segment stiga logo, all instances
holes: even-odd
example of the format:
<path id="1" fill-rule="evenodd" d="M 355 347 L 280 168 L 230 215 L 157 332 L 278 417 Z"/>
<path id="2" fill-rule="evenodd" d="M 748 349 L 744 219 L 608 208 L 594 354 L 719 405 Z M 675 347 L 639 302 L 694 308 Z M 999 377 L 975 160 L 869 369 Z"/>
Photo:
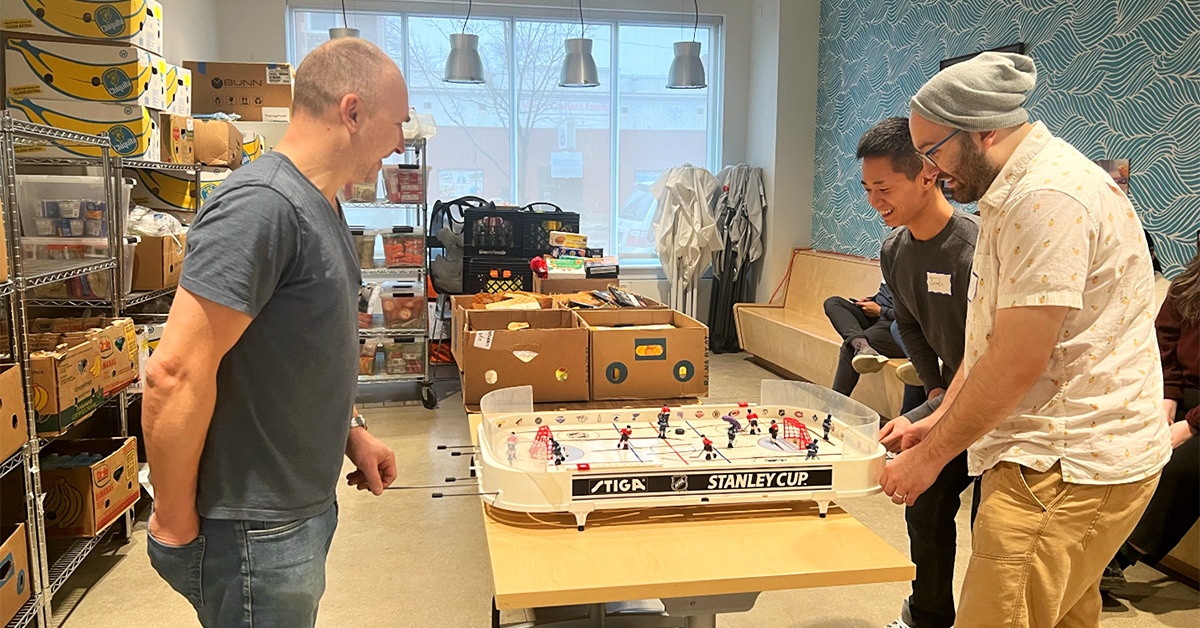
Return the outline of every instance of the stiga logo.
<path id="1" fill-rule="evenodd" d="M 631 493 L 645 492 L 647 488 L 645 478 L 619 478 L 598 480 L 593 482 L 589 492 L 594 495 L 626 494 Z"/>
<path id="2" fill-rule="evenodd" d="M 134 86 L 132 81 L 122 69 L 113 67 L 106 70 L 102 75 L 101 80 L 107 92 L 115 98 L 125 98 L 129 96 L 133 93 Z"/>
<path id="3" fill-rule="evenodd" d="M 110 129 L 108 135 L 113 148 L 118 154 L 125 155 L 129 155 L 135 153 L 138 147 L 138 138 L 128 126 L 118 125 Z"/>
<path id="4" fill-rule="evenodd" d="M 111 37 L 116 37 L 124 34 L 126 27 L 125 19 L 117 9 L 110 5 L 102 5 L 96 9 L 94 16 L 97 26 L 104 35 Z"/>

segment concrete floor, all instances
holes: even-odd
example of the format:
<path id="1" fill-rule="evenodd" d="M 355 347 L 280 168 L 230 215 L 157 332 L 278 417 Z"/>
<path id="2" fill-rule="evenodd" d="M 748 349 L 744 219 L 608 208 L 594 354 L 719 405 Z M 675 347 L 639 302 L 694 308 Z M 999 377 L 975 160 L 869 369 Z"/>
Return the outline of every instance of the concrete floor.
<path id="1" fill-rule="evenodd" d="M 490 625 L 491 580 L 478 500 L 471 498 L 432 500 L 428 491 L 392 491 L 379 498 L 340 487 L 341 519 L 328 562 L 328 582 L 318 625 L 327 627 L 398 626 L 484 628 Z M 66 628 L 190 627 L 198 625 L 191 607 L 159 578 L 148 564 L 144 512 L 129 544 L 109 543 L 91 556 L 55 599 L 55 623 Z M 763 593 L 752 612 L 722 616 L 718 621 L 722 627 L 829 628 L 878 628 L 894 619 L 909 588 L 908 582 L 888 584 Z M 468 443 L 465 415 L 456 383 L 445 382 L 437 386 L 443 398 L 438 409 L 430 412 L 419 406 L 371 409 L 366 412 L 372 432 L 396 450 L 400 463 L 399 484 L 435 484 L 450 476 L 466 476 L 467 459 L 434 450 L 436 444 Z M 1105 628 L 1128 628 L 1158 626 L 1194 628 L 1200 624 L 1200 593 L 1140 564 L 1126 572 L 1132 584 L 1109 602 L 1102 623 Z M 717 355 L 711 360 L 710 401 L 728 402 L 758 398 L 759 380 L 775 376 L 747 361 L 745 355 Z M 844 502 L 842 506 L 896 548 L 907 552 L 907 539 L 902 510 L 881 495 Z M 959 557 L 956 582 L 960 584 L 969 555 L 968 498 L 959 516 Z M 521 620 L 521 614 L 505 613 L 504 622 Z"/>

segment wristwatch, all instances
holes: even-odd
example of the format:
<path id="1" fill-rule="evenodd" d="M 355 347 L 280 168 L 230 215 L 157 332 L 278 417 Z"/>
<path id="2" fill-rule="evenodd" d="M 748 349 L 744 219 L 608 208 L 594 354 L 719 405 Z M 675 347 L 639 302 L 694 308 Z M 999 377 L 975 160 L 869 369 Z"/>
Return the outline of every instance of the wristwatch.
<path id="1" fill-rule="evenodd" d="M 361 414 L 356 414 L 351 417 L 350 422 L 350 428 L 358 427 L 362 427 L 363 429 L 367 429 L 367 425 L 364 416 Z"/>

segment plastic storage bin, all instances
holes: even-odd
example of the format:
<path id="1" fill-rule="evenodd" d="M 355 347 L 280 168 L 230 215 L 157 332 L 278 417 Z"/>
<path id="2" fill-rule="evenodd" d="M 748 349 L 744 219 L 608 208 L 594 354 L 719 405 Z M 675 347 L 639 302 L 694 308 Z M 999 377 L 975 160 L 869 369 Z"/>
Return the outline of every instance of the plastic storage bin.
<path id="1" fill-rule="evenodd" d="M 523 215 L 518 208 L 497 208 L 464 208 L 464 227 L 463 231 L 465 255 L 469 257 L 479 256 L 516 257 L 523 255 L 522 246 L 522 235 Z"/>
<path id="2" fill-rule="evenodd" d="M 422 375 L 425 371 L 425 340 L 399 340 L 385 341 L 382 346 L 384 355 L 384 369 L 387 375 Z"/>
<path id="3" fill-rule="evenodd" d="M 426 325 L 426 298 L 422 295 L 416 295 L 409 291 L 397 291 L 385 293 L 381 299 L 384 326 L 388 329 L 423 329 Z"/>
<path id="4" fill-rule="evenodd" d="M 521 220 L 523 256 L 530 258 L 550 253 L 549 235 L 551 231 L 579 233 L 580 225 L 580 214 L 573 212 L 566 212 L 557 206 L 550 203 L 534 203 L 523 208 Z"/>
<path id="5" fill-rule="evenodd" d="M 528 261 L 522 258 L 497 258 L 486 256 L 464 259 L 463 288 L 464 294 L 473 294 L 481 292 L 492 293 L 500 293 L 514 291 L 531 291 L 533 287 L 533 274 Z"/>
<path id="6" fill-rule="evenodd" d="M 400 204 L 420 204 L 425 202 L 424 177 L 418 164 L 389 164 L 384 166 L 382 171 L 388 202 Z"/>
<path id="7" fill-rule="evenodd" d="M 423 231 L 417 230 L 410 226 L 395 226 L 392 231 L 381 234 L 386 266 L 390 268 L 413 267 L 423 267 L 425 262 L 425 236 Z"/>
<path id="8" fill-rule="evenodd" d="M 104 177 L 96 176 L 17 175 L 17 199 L 21 211 L 22 237 L 108 238 L 108 210 L 104 190 Z M 132 179 L 125 179 L 121 188 L 121 211 L 127 211 L 130 196 L 134 183 Z"/>

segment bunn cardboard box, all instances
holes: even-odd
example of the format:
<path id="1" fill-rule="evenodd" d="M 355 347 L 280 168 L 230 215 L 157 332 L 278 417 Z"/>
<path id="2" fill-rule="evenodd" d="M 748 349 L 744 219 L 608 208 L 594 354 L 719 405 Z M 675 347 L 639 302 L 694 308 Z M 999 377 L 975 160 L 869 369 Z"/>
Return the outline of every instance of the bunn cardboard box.
<path id="1" fill-rule="evenodd" d="M 139 160 L 158 161 L 160 157 L 160 142 L 157 112 L 143 106 L 58 100 L 17 98 L 7 99 L 9 112 L 16 119 L 87 134 L 108 136 L 112 145 L 112 156 Z M 18 146 L 17 153 L 33 157 L 100 157 L 101 146 L 64 144 L 52 146 Z"/>
<path id="2" fill-rule="evenodd" d="M 191 72 L 185 68 L 168 63 L 164 60 L 160 60 L 159 66 L 163 84 L 165 105 L 163 111 L 172 115 L 190 116 L 192 112 L 192 85 Z"/>
<path id="3" fill-rule="evenodd" d="M 14 525 L 8 523 L 0 528 L 0 538 L 4 539 L 0 547 L 0 625 L 7 625 L 29 598 L 31 594 L 31 581 L 32 575 L 29 570 L 27 528 L 22 522 Z"/>
<path id="4" fill-rule="evenodd" d="M 21 368 L 19 364 L 0 364 L 0 460 L 6 459 L 24 445 L 28 440 L 29 435 L 24 393 L 21 376 Z"/>
<path id="5" fill-rule="evenodd" d="M 93 327 L 83 331 L 64 333 L 63 341 L 69 344 L 75 344 L 91 337 L 97 342 L 100 356 L 101 372 L 100 378 L 105 397 L 114 394 L 125 388 L 139 377 L 139 361 L 136 329 L 131 318 L 123 318 L 109 319 L 102 319 Z"/>
<path id="6" fill-rule="evenodd" d="M 708 328 L 698 321 L 674 310 L 632 309 L 578 311 L 577 314 L 589 329 L 591 348 L 591 400 L 626 399 L 655 399 L 706 396 L 708 392 L 709 364 Z"/>
<path id="7" fill-rule="evenodd" d="M 195 119 L 194 127 L 195 163 L 213 166 L 227 166 L 231 168 L 238 168 L 242 163 L 243 137 L 241 133 L 233 123 L 222 120 Z"/>
<path id="8" fill-rule="evenodd" d="M 161 117 L 161 157 L 164 162 L 184 164 L 195 164 L 194 124 L 194 120 L 190 116 L 169 114 L 163 113 Z"/>
<path id="9" fill-rule="evenodd" d="M 582 327 L 572 312 L 564 310 L 512 310 L 486 311 L 472 310 L 466 313 L 466 332 L 460 351 L 464 404 L 477 404 L 484 395 L 496 389 L 526 385 L 532 386 L 534 402 L 557 402 L 586 401 L 589 393 L 588 376 L 588 331 Z M 509 330 L 512 323 L 529 324 L 527 329 Z"/>
<path id="10" fill-rule="evenodd" d="M 54 442 L 42 451 L 40 463 L 42 467 L 42 485 L 46 494 L 43 502 L 47 536 L 58 538 L 95 537 L 127 510 L 135 504 L 141 494 L 138 476 L 136 437 L 129 438 L 85 439 Z M 96 462 L 82 466 L 73 466 L 81 463 L 68 460 L 85 455 L 101 458 Z"/>
<path id="11" fill-rule="evenodd" d="M 133 46 L 118 46 L 9 38 L 5 43 L 6 93 L 8 97 L 93 102 L 128 105 L 140 105 L 160 110 L 166 107 L 164 81 L 159 67 L 165 67 L 165 62 L 157 56 Z"/>
<path id="12" fill-rule="evenodd" d="M 192 71 L 193 89 L 193 112 L 199 114 L 226 113 L 240 115 L 243 121 L 290 122 L 290 109 L 292 102 L 294 73 L 291 65 L 284 63 L 231 63 L 184 61 L 184 67 Z"/>
<path id="13" fill-rule="evenodd" d="M 1 29 L 22 34 L 35 34 L 128 43 L 157 55 L 163 55 L 162 18 L 162 6 L 155 0 L 112 0 L 105 2 L 80 0 L 0 0 Z"/>
<path id="14" fill-rule="evenodd" d="M 133 291 L 152 291 L 178 285 L 186 249 L 186 233 L 177 236 L 155 237 L 144 237 L 137 245 L 134 256 L 134 261 L 132 287 Z"/>
<path id="15" fill-rule="evenodd" d="M 104 397 L 100 374 L 100 358 L 98 344 L 93 338 L 75 345 L 63 344 L 53 351 L 39 351 L 31 353 L 29 360 L 37 434 L 42 435 L 60 435 L 92 414 L 103 402 Z"/>

